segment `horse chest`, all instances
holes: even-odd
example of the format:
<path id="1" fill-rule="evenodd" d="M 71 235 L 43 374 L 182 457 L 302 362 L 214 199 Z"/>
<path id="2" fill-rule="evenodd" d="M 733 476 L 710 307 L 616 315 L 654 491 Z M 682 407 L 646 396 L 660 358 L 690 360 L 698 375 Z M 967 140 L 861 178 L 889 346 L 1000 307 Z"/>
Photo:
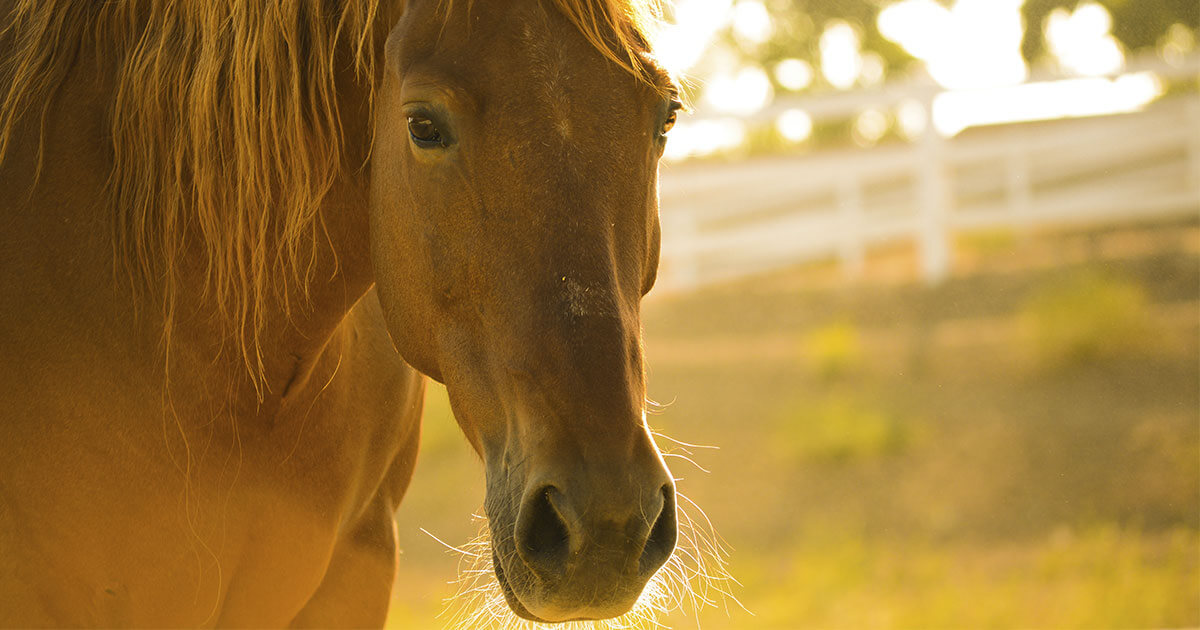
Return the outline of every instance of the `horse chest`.
<path id="1" fill-rule="evenodd" d="M 399 359 L 383 330 L 376 301 L 371 294 L 344 324 L 340 334 L 328 345 L 299 392 L 281 407 L 278 419 L 254 441 L 264 474 L 259 485 L 246 488 L 245 496 L 255 515 L 248 526 L 240 580 L 227 595 L 222 624 L 236 617 L 243 602 L 253 624 L 273 593 L 284 594 L 286 605 L 310 596 L 349 537 L 361 528 L 368 505 L 383 505 L 388 521 L 403 494 L 414 467 L 424 379 Z"/>
<path id="2" fill-rule="evenodd" d="M 150 379 L 131 379 L 114 396 L 102 373 L 93 371 L 73 381 L 70 396 L 49 382 L 39 384 L 15 412 L 31 421 L 8 423 L 1 432 L 12 456 L 0 464 L 0 559 L 0 591 L 25 601 L 20 607 L 0 596 L 0 609 L 28 613 L 3 625 L 198 626 L 231 624 L 269 626 L 287 625 L 319 588 L 343 541 L 357 528 L 367 507 L 380 499 L 390 511 L 400 499 L 413 469 L 423 380 L 397 356 L 368 313 L 348 315 L 345 328 L 326 349 L 295 401 L 268 424 L 233 416 L 177 393 L 166 410 Z M 45 602 L 43 609 L 30 609 L 30 602 Z M 85 405 L 66 404 L 73 399 L 90 401 Z"/>

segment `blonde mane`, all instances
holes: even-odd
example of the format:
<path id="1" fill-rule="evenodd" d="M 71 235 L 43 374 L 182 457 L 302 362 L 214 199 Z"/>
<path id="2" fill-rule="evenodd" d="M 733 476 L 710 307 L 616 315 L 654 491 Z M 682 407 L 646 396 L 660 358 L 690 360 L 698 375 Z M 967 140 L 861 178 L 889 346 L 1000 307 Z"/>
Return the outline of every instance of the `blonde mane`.
<path id="1" fill-rule="evenodd" d="M 294 283 L 307 287 L 323 229 L 318 209 L 339 174 L 363 165 L 346 164 L 335 77 L 349 63 L 370 95 L 376 74 L 375 32 L 380 0 L 281 2 L 246 0 L 17 0 L 0 35 L 0 48 L 7 56 L 0 64 L 0 163 L 4 158 L 15 127 L 37 104 L 43 124 L 50 102 L 84 47 L 93 46 L 98 72 L 111 74 L 110 130 L 113 162 L 106 197 L 112 209 L 116 265 L 138 285 L 161 293 L 165 341 L 169 344 L 180 287 L 179 268 L 185 256 L 198 251 L 203 287 L 186 287 L 213 304 L 258 385 L 263 371 L 260 337 L 266 323 L 266 304 L 275 297 L 288 312 L 287 289 Z M 551 0 L 600 52 L 639 77 L 646 78 L 637 54 L 646 49 L 645 34 L 659 17 L 658 0 Z"/>
<path id="2" fill-rule="evenodd" d="M 612 61 L 654 87 L 661 88 L 648 73 L 646 64 L 641 54 L 650 52 L 649 37 L 656 31 L 662 16 L 662 0 L 553 0 L 553 4 L 576 26 L 593 46 Z"/>

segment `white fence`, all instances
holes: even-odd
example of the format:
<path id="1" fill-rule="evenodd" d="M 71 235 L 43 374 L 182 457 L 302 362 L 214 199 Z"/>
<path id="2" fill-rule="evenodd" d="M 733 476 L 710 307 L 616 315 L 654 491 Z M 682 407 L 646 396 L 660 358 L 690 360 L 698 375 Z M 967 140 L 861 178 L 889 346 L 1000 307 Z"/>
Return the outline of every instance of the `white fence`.
<path id="1" fill-rule="evenodd" d="M 934 284 L 945 277 L 951 265 L 953 235 L 965 231 L 1005 228 L 1020 231 L 1050 225 L 1130 221 L 1159 216 L 1200 214 L 1200 96 L 1194 91 L 1166 98 L 1137 113 L 979 128 L 946 140 L 930 130 L 914 144 L 747 160 L 742 162 L 664 165 L 661 175 L 663 238 L 660 290 L 675 291 L 776 269 L 810 260 L 837 256 L 851 276 L 860 270 L 868 247 L 907 239 L 917 243 L 924 278 Z M 863 95 L 835 95 L 820 101 L 778 105 L 775 109 L 798 105 L 829 119 L 871 107 L 888 107 L 913 91 L 887 88 Z"/>

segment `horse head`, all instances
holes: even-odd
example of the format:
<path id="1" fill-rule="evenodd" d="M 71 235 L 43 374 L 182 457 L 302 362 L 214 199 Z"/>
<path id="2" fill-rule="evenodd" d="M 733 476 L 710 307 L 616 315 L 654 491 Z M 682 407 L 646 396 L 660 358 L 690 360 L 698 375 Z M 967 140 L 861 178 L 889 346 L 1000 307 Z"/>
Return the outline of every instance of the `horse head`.
<path id="1" fill-rule="evenodd" d="M 629 611 L 648 580 L 672 554 L 677 534 L 674 483 L 644 421 L 645 384 L 640 331 L 639 300 L 654 284 L 659 248 L 657 165 L 679 105 L 666 75 L 652 64 L 636 27 L 615 1 L 537 0 L 477 3 L 413 0 L 387 38 L 384 75 L 377 96 L 371 179 L 371 245 L 377 285 L 394 344 L 409 363 L 447 386 L 456 418 L 485 465 L 494 569 L 511 609 L 524 618 L 542 621 L 608 618 Z"/>

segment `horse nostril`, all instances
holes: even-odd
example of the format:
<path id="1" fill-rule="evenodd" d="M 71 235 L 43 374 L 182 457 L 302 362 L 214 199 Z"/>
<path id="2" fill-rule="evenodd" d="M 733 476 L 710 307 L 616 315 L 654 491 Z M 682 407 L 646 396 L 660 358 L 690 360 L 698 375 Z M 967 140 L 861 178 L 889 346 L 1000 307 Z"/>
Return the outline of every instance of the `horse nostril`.
<path id="1" fill-rule="evenodd" d="M 547 486 L 527 499 L 518 517 L 517 532 L 517 551 L 535 573 L 544 576 L 554 575 L 562 572 L 568 555 L 570 535 L 566 524 L 553 504 L 552 495 L 559 492 L 552 486 Z"/>
<path id="2" fill-rule="evenodd" d="M 646 580 L 664 564 L 673 552 L 677 537 L 676 506 L 674 492 L 670 485 L 664 485 L 662 491 L 664 499 L 662 509 L 651 530 L 639 561 L 639 575 Z"/>

